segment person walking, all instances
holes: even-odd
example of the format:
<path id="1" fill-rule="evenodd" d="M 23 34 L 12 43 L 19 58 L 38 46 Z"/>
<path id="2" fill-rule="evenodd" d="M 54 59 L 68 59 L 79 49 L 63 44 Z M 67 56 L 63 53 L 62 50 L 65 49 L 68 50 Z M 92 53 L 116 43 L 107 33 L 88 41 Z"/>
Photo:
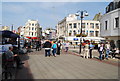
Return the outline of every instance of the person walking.
<path id="1" fill-rule="evenodd" d="M 60 55 L 61 46 L 61 42 L 59 41 L 58 40 L 57 47 L 57 55 Z"/>
<path id="2" fill-rule="evenodd" d="M 70 45 L 68 40 L 65 44 L 65 52 L 68 52 L 69 46 Z"/>
<path id="3" fill-rule="evenodd" d="M 104 49 L 104 45 L 102 43 L 99 48 L 99 51 L 98 49 L 100 56 L 99 54 L 99 59 L 102 60 L 103 51 Z"/>
<path id="4" fill-rule="evenodd" d="M 46 40 L 45 44 L 44 42 L 45 53 L 45 57 L 49 56 L 50 58 L 50 52 L 52 44 L 51 44 L 49 40 Z"/>
<path id="5" fill-rule="evenodd" d="M 56 57 L 56 56 L 57 44 L 56 45 L 55 41 L 53 41 L 52 48 L 52 52 L 54 57 Z"/>
<path id="6" fill-rule="evenodd" d="M 89 45 L 87 41 L 84 48 L 84 53 L 83 58 L 85 58 L 85 56 L 88 60 L 89 50 Z"/>
<path id="7" fill-rule="evenodd" d="M 105 56 L 108 61 L 108 56 L 110 52 L 110 44 L 107 42 L 105 46 L 106 54 Z"/>
<path id="8" fill-rule="evenodd" d="M 41 44 L 41 40 L 39 40 L 39 49 L 42 50 Z"/>
<path id="9" fill-rule="evenodd" d="M 94 47 L 95 46 L 91 43 L 90 42 L 89 48 L 90 60 L 92 57 L 92 51 Z"/>
<path id="10" fill-rule="evenodd" d="M 40 44 L 38 40 L 36 42 L 36 51 L 39 51 L 39 46 Z"/>

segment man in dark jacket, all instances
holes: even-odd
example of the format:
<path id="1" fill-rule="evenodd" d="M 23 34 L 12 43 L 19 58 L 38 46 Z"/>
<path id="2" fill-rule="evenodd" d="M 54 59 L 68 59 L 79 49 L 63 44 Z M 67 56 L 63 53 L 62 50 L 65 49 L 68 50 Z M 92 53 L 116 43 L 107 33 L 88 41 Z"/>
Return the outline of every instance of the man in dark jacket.
<path id="1" fill-rule="evenodd" d="M 36 51 L 39 51 L 40 43 L 37 39 L 36 44 Z"/>
<path id="2" fill-rule="evenodd" d="M 45 57 L 49 56 L 50 58 L 50 52 L 52 44 L 51 44 L 49 40 L 46 40 L 45 44 L 44 42 L 45 53 Z"/>

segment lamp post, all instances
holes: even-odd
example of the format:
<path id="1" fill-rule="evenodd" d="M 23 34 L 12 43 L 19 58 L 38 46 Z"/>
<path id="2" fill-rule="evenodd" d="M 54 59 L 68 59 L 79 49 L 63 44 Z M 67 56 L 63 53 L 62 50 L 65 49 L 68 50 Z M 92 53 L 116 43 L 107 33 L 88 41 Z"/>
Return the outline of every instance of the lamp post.
<path id="1" fill-rule="evenodd" d="M 82 42 L 82 23 L 84 16 L 88 16 L 88 14 L 86 10 L 82 11 L 78 10 L 80 11 L 77 11 L 76 16 L 80 16 L 79 15 L 80 12 L 81 23 L 80 36 L 80 43 L 79 50 L 79 54 L 81 54 L 81 50 Z M 85 15 L 84 13 L 85 11 Z"/>

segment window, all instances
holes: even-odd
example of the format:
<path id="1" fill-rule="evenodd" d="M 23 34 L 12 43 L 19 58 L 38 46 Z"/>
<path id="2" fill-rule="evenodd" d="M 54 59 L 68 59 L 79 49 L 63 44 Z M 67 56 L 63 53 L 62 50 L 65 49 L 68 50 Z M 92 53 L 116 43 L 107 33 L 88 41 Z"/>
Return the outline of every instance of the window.
<path id="1" fill-rule="evenodd" d="M 72 33 L 72 32 L 70 29 L 69 34 L 70 37 Z"/>
<path id="2" fill-rule="evenodd" d="M 75 22 L 74 24 L 74 28 L 77 28 L 77 24 Z"/>
<path id="3" fill-rule="evenodd" d="M 73 32 L 74 36 L 77 34 L 75 30 Z"/>
<path id="4" fill-rule="evenodd" d="M 99 25 L 100 24 L 96 23 L 96 29 L 99 29 Z"/>
<path id="5" fill-rule="evenodd" d="M 33 37 L 33 33 L 32 31 L 32 35 Z"/>
<path id="6" fill-rule="evenodd" d="M 88 35 L 88 29 L 86 32 L 86 35 Z"/>
<path id="7" fill-rule="evenodd" d="M 69 33 L 69 36 L 71 36 L 71 33 Z"/>
<path id="8" fill-rule="evenodd" d="M 34 23 L 32 23 L 32 26 L 34 26 Z"/>
<path id="9" fill-rule="evenodd" d="M 30 31 L 30 26 L 29 29 Z"/>
<path id="10" fill-rule="evenodd" d="M 32 27 L 32 30 L 34 30 L 34 27 Z"/>
<path id="11" fill-rule="evenodd" d="M 82 34 L 85 34 L 85 30 L 84 31 L 83 29 Z"/>
<path id="12" fill-rule="evenodd" d="M 69 28 L 72 28 L 72 24 L 69 24 Z"/>
<path id="13" fill-rule="evenodd" d="M 31 25 L 31 23 L 28 24 Z"/>
<path id="14" fill-rule="evenodd" d="M 94 31 L 90 31 L 90 36 L 94 36 Z"/>
<path id="15" fill-rule="evenodd" d="M 109 29 L 108 28 L 108 21 L 105 21 L 105 30 Z"/>
<path id="16" fill-rule="evenodd" d="M 82 23 L 82 28 L 85 28 L 85 23 Z"/>
<path id="17" fill-rule="evenodd" d="M 80 30 L 78 30 L 78 33 L 80 33 Z"/>
<path id="18" fill-rule="evenodd" d="M 30 36 L 30 31 L 29 34 Z"/>
<path id="19" fill-rule="evenodd" d="M 99 31 L 95 31 L 95 36 L 98 37 L 99 33 Z"/>
<path id="20" fill-rule="evenodd" d="M 119 17 L 115 18 L 115 28 L 118 28 L 119 26 Z"/>
<path id="21" fill-rule="evenodd" d="M 94 23 L 90 23 L 90 28 L 94 28 Z"/>

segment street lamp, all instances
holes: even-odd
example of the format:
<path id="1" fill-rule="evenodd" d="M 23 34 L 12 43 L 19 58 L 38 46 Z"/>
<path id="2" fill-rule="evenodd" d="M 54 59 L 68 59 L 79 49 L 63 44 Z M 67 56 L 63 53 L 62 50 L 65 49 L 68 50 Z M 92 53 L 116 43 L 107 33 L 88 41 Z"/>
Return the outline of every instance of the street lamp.
<path id="1" fill-rule="evenodd" d="M 76 11 L 78 12 L 74 15 L 79 16 L 79 12 L 80 13 L 81 23 L 81 28 L 80 33 L 81 31 L 80 36 L 80 44 L 79 51 L 79 55 L 81 53 L 81 49 L 82 41 L 82 21 L 84 17 L 84 16 L 88 16 L 88 14 L 86 10 L 82 11 L 78 10 L 80 11 Z"/>

